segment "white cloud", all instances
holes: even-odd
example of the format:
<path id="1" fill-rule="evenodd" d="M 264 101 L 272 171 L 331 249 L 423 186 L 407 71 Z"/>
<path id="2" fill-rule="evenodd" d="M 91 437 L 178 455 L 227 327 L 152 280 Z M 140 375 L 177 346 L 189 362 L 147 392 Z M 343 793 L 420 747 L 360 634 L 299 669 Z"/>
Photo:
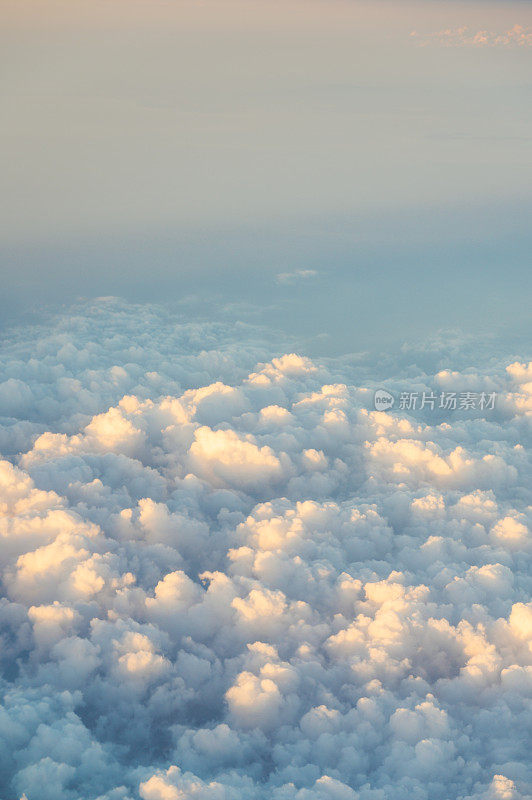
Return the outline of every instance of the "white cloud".
<path id="1" fill-rule="evenodd" d="M 13 402 L 3 420 L 0 515 L 0 565 L 3 593 L 0 603 L 0 796 L 42 800 L 204 800 L 470 800 L 531 798 L 528 732 L 530 721 L 532 606 L 530 602 L 530 470 L 525 448 L 530 430 L 530 368 L 514 358 L 464 373 L 435 361 L 432 382 L 492 388 L 505 400 L 489 415 L 451 416 L 443 422 L 394 410 L 384 413 L 369 408 L 374 389 L 383 385 L 382 365 L 365 362 L 354 380 L 345 363 L 332 360 L 326 368 L 298 354 L 267 353 L 255 340 L 216 326 L 177 326 L 160 310 L 109 301 L 80 309 L 24 341 L 5 342 L 0 371 L 1 385 L 14 378 L 2 397 Z M 424 386 L 430 378 L 409 365 L 410 382 Z M 23 356 L 36 349 L 42 357 L 42 369 Z"/>

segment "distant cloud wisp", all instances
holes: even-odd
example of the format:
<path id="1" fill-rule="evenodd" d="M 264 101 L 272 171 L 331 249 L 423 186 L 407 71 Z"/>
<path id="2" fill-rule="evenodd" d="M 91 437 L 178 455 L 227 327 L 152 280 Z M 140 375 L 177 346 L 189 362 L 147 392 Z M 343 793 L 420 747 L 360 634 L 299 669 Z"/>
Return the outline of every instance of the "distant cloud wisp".
<path id="1" fill-rule="evenodd" d="M 283 285 L 290 284 L 303 280 L 311 279 L 315 277 L 319 274 L 317 270 L 309 269 L 300 269 L 290 272 L 278 273 L 275 277 L 276 282 Z"/>
<path id="2" fill-rule="evenodd" d="M 427 34 L 412 31 L 410 35 L 421 47 L 435 44 L 447 47 L 487 47 L 532 46 L 532 29 L 516 24 L 510 29 L 504 32 L 491 31 L 484 29 L 476 31 L 466 26 L 455 28 L 450 28 Z"/>

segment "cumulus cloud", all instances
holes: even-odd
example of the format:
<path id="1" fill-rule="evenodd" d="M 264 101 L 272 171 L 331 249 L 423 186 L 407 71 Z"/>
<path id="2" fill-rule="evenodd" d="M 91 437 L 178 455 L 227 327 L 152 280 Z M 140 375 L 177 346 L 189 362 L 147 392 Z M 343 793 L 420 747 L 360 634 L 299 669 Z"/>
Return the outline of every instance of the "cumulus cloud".
<path id="1" fill-rule="evenodd" d="M 401 373 L 386 375 L 390 359 L 359 361 L 354 371 L 341 359 L 322 365 L 298 354 L 266 349 L 252 329 L 179 325 L 161 309 L 106 300 L 78 308 L 36 332 L 6 338 L 1 360 L 0 635 L 0 796 L 9 800 L 284 800 L 530 800 L 530 698 L 532 694 L 531 511 L 529 458 L 532 367 L 520 359 L 494 359 L 464 372 L 457 355 L 444 367 L 439 353 L 429 373 L 405 350 L 398 367 L 420 391 L 433 385 L 495 391 L 501 401 L 490 412 L 440 416 L 397 409 L 381 412 L 371 408 L 374 388 L 397 389 Z"/>

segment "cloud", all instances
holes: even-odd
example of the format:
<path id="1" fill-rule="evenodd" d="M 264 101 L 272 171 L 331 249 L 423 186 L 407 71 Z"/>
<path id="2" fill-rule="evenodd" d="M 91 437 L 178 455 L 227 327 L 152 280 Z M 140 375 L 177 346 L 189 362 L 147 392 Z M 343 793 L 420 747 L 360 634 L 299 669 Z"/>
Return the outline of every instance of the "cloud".
<path id="1" fill-rule="evenodd" d="M 278 273 L 276 276 L 276 282 L 282 285 L 288 285 L 296 283 L 300 281 L 306 281 L 315 277 L 320 273 L 316 270 L 312 269 L 299 269 L 291 272 Z"/>
<path id="2" fill-rule="evenodd" d="M 260 334 L 221 326 L 176 324 L 162 309 L 110 300 L 76 308 L 37 331 L 5 339 L 0 366 L 3 397 L 0 521 L 0 687 L 0 797 L 33 800 L 204 800 L 433 800 L 530 799 L 529 701 L 532 688 L 531 511 L 529 459 L 531 367 L 521 359 L 462 359 L 476 368 L 464 371 L 457 340 L 445 368 L 440 354 L 423 353 L 423 371 L 416 366 L 418 355 L 405 350 L 389 374 L 390 357 L 361 356 L 354 367 L 339 359 L 323 364 L 261 344 Z M 500 401 L 492 411 L 444 418 L 401 410 L 373 411 L 374 389 L 397 390 L 403 374 L 422 391 L 435 384 L 496 390 Z"/>
<path id="3" fill-rule="evenodd" d="M 501 32 L 486 30 L 475 30 L 466 26 L 455 28 L 444 29 L 437 32 L 425 34 L 412 30 L 411 35 L 413 40 L 423 47 L 433 44 L 449 47 L 527 47 L 532 46 L 532 29 L 516 24 L 511 29 Z"/>

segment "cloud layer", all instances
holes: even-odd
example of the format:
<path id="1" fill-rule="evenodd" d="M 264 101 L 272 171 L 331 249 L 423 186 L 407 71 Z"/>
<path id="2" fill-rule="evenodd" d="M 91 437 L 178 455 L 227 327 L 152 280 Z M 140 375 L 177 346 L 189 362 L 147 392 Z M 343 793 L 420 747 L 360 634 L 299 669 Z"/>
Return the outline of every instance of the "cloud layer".
<path id="1" fill-rule="evenodd" d="M 3 593 L 1 607 L 0 797 L 9 800 L 177 800 L 523 800 L 531 797 L 529 746 L 532 688 L 532 605 L 530 601 L 530 471 L 527 451 L 532 405 L 532 368 L 524 363 L 495 360 L 477 371 L 420 370 L 412 353 L 403 353 L 409 385 L 497 390 L 498 406 L 491 413 L 457 413 L 444 418 L 371 410 L 372 390 L 382 385 L 383 363 L 360 366 L 361 381 L 340 361 L 324 365 L 265 346 L 252 328 L 179 325 L 161 310 L 103 300 L 50 323 L 35 335 L 13 334 L 5 344 L 0 382 L 1 446 L 0 559 Z M 395 390 L 400 374 L 385 384 Z"/>

